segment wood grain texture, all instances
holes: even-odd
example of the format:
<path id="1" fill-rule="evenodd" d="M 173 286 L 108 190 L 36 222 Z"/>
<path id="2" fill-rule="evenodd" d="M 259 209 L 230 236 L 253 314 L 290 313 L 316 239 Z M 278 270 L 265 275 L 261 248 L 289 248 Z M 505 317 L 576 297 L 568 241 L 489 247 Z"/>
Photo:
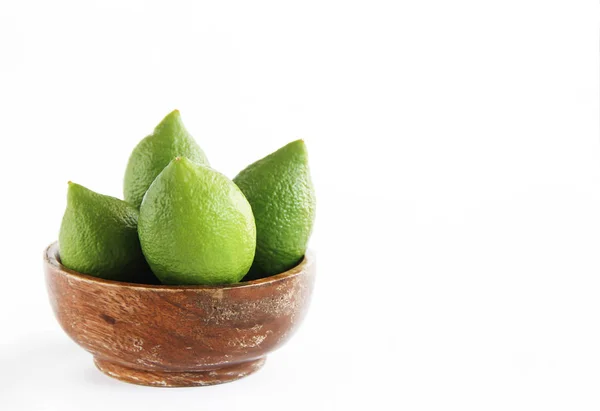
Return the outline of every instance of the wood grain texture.
<path id="1" fill-rule="evenodd" d="M 143 285 L 105 280 L 74 272 L 60 264 L 57 244 L 53 243 L 45 252 L 45 275 L 50 301 L 57 319 L 64 330 L 75 342 L 94 355 L 97 367 L 108 375 L 133 383 L 155 386 L 183 386 L 216 384 L 235 380 L 256 371 L 263 365 L 265 355 L 283 345 L 297 329 L 307 312 L 314 283 L 315 271 L 314 259 L 309 252 L 298 266 L 282 274 L 258 280 L 223 286 L 175 286 Z"/>

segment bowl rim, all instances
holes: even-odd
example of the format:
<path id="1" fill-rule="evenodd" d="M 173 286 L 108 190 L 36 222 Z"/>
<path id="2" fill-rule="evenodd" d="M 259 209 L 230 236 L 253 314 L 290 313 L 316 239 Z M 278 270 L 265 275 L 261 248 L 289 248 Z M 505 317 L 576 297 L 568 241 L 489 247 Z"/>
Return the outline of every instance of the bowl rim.
<path id="1" fill-rule="evenodd" d="M 48 245 L 44 252 L 44 264 L 51 266 L 64 275 L 81 281 L 115 287 L 140 289 L 174 291 L 191 290 L 223 290 L 256 287 L 280 282 L 284 280 L 299 276 L 306 272 L 306 267 L 313 263 L 314 257 L 312 250 L 307 250 L 301 261 L 294 267 L 284 272 L 256 280 L 220 285 L 157 285 L 126 282 L 105 279 L 82 273 L 76 271 L 68 268 L 61 263 L 59 259 L 59 251 L 58 240 Z"/>

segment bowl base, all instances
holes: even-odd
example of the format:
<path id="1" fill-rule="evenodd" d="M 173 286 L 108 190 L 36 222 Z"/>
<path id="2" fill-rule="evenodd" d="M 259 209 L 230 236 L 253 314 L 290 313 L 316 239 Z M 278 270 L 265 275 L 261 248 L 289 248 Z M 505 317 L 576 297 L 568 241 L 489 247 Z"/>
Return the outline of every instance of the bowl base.
<path id="1" fill-rule="evenodd" d="M 105 374 L 122 381 L 139 385 L 162 387 L 188 387 L 213 385 L 225 383 L 237 380 L 253 373 L 260 369 L 265 364 L 265 357 L 255 360 L 213 370 L 194 372 L 172 372 L 150 371 L 135 369 L 97 358 L 94 358 L 94 362 L 97 368 Z"/>

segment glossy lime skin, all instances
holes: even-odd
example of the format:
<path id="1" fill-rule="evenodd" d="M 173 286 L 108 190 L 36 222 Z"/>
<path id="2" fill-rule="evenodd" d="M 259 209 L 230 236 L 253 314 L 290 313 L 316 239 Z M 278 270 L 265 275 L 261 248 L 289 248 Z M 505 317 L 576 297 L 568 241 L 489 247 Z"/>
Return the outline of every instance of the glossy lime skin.
<path id="1" fill-rule="evenodd" d="M 137 231 L 138 211 L 136 207 L 116 198 L 99 194 L 75 183 L 69 183 L 67 199 L 67 207 L 63 217 L 59 235 L 60 258 L 63 265 L 75 271 L 106 279 L 122 281 L 133 281 L 137 274 L 147 268 L 141 249 Z"/>
<path id="2" fill-rule="evenodd" d="M 125 200 L 139 208 L 144 195 L 158 174 L 177 156 L 183 156 L 196 163 L 205 165 L 209 164 L 205 154 L 185 128 L 178 110 L 174 110 L 163 119 L 154 130 L 152 134 L 141 140 L 131 153 L 127 166 L 124 179 L 124 196 Z"/>
<path id="3" fill-rule="evenodd" d="M 143 252 L 155 275 L 165 284 L 187 285 L 202 284 L 208 285 L 234 283 L 242 279 L 252 265 L 256 244 L 256 228 L 250 205 L 238 187 L 228 178 L 208 167 L 195 164 L 185 158 L 175 158 L 159 175 L 149 188 L 141 205 L 138 230 Z"/>
<path id="4" fill-rule="evenodd" d="M 276 274 L 287 270 L 297 265 L 304 255 L 311 234 L 315 216 L 315 196 L 309 170 L 307 149 L 302 139 L 290 143 L 262 159 L 250 165 L 233 179 L 251 204 L 257 227 L 257 249 L 250 279 Z"/>

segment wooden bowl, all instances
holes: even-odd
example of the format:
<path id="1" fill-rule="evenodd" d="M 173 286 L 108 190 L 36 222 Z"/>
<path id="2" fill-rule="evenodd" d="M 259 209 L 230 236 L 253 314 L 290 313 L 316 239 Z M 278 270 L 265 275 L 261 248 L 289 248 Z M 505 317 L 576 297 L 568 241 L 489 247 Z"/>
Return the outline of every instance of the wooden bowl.
<path id="1" fill-rule="evenodd" d="M 179 286 L 145 285 L 106 280 L 74 272 L 60 264 L 57 242 L 45 249 L 44 262 L 47 286 L 51 304 L 58 321 L 66 333 L 79 345 L 94 355 L 94 363 L 105 374 L 130 383 L 153 386 L 174 387 L 212 385 L 236 380 L 257 371 L 264 364 L 266 354 L 283 345 L 298 328 L 308 309 L 314 282 L 315 270 L 314 257 L 309 253 L 299 265 L 289 271 L 263 279 L 222 286 Z"/>

